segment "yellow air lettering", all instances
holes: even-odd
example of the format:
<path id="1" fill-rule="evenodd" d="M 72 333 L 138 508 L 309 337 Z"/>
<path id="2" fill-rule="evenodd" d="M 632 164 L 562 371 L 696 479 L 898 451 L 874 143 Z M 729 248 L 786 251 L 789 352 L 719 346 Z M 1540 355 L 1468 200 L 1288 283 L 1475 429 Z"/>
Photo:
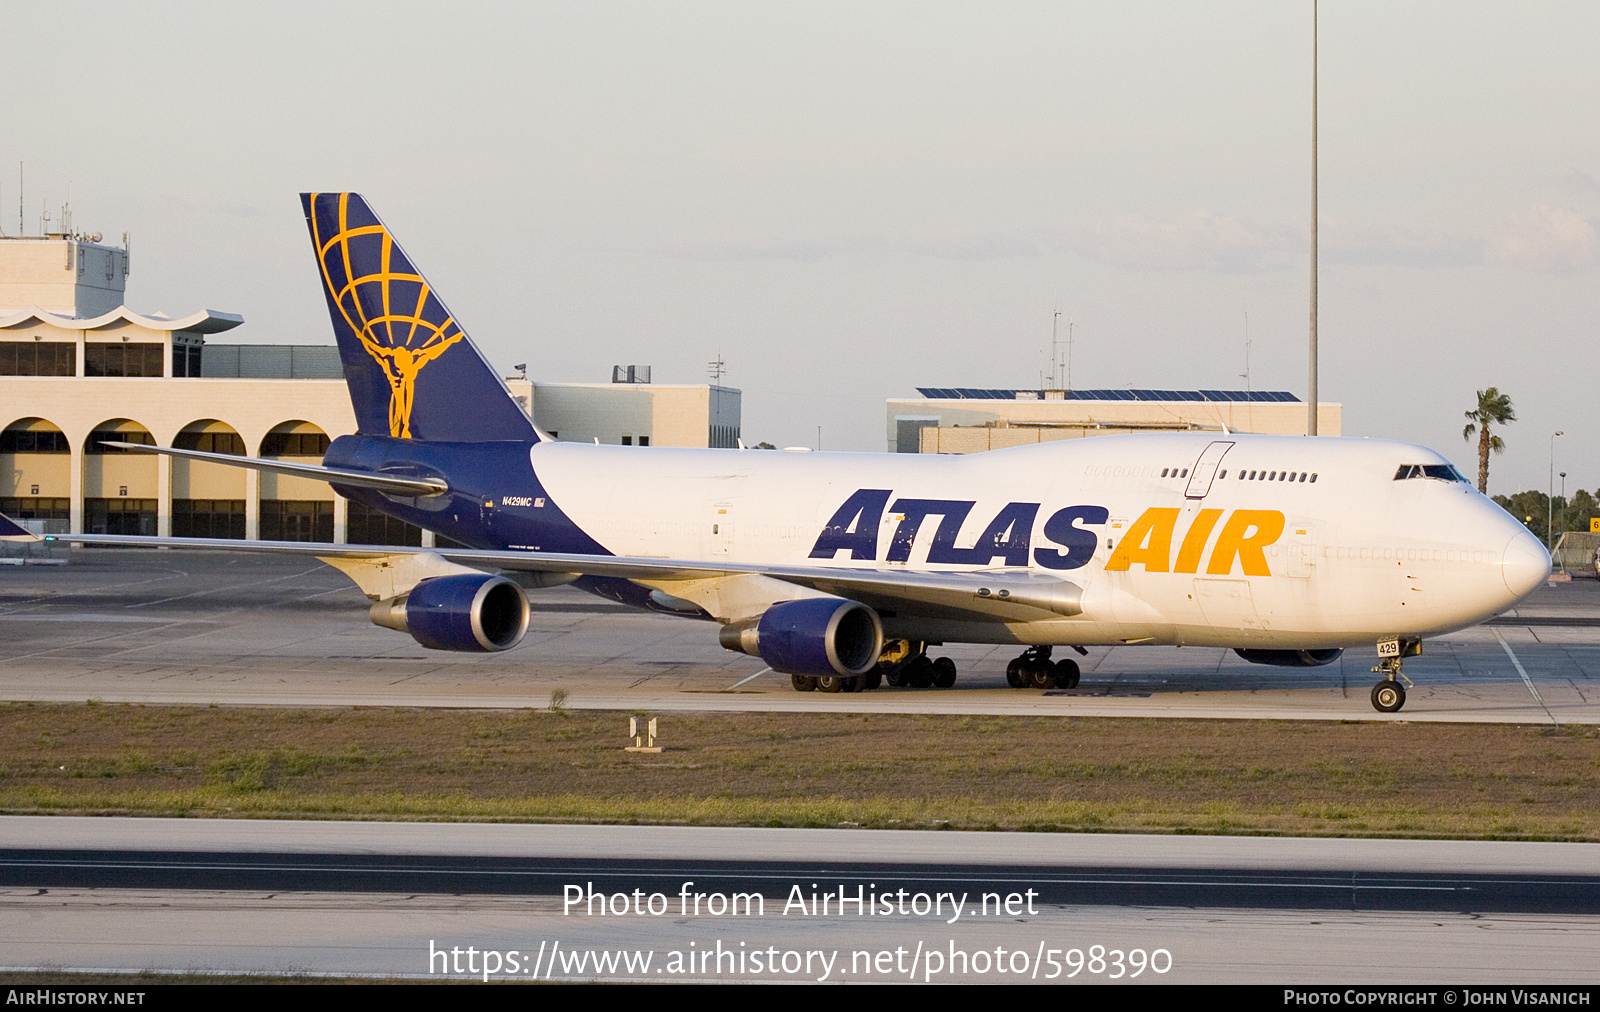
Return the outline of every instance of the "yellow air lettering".
<path id="1" fill-rule="evenodd" d="M 1178 573 L 1197 573 L 1204 548 L 1223 511 L 1218 509 L 1201 509 L 1187 532 L 1180 547 L 1174 569 Z"/>
<path id="2" fill-rule="evenodd" d="M 1264 549 L 1278 540 L 1285 528 L 1285 517 L 1281 512 L 1265 510 L 1236 510 L 1229 518 L 1219 535 L 1207 569 L 1208 575 L 1230 575 L 1236 557 L 1246 576 L 1271 576 Z"/>
<path id="3" fill-rule="evenodd" d="M 1105 565 L 1106 571 L 1127 571 L 1133 564 L 1143 565 L 1146 572 L 1169 572 L 1172 542 L 1176 521 L 1181 510 L 1174 508 L 1149 508 L 1137 519 L 1123 536 Z"/>

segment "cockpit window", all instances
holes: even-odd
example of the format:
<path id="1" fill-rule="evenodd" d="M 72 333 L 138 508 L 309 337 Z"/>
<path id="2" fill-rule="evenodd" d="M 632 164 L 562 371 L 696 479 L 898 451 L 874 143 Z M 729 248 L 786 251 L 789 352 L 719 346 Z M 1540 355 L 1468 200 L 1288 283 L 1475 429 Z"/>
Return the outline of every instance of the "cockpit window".
<path id="1" fill-rule="evenodd" d="M 1393 480 L 1404 480 L 1414 478 L 1429 478 L 1446 481 L 1466 483 L 1466 480 L 1454 466 L 1449 464 L 1439 464 L 1417 465 L 1400 465 Z"/>

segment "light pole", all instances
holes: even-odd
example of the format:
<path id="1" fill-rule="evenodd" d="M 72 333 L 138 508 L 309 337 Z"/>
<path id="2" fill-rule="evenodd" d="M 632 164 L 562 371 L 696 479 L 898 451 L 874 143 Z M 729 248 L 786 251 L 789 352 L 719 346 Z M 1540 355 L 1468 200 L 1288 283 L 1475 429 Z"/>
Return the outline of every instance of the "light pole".
<path id="1" fill-rule="evenodd" d="M 1550 465 L 1549 470 L 1550 474 L 1547 498 L 1548 505 L 1547 528 L 1547 546 L 1553 545 L 1553 509 L 1554 487 L 1553 446 L 1555 438 L 1564 435 L 1563 431 L 1558 430 L 1551 435 L 1550 442 Z"/>
<path id="2" fill-rule="evenodd" d="M 1567 504 L 1565 496 L 1565 479 L 1567 475 L 1567 472 L 1563 471 L 1558 473 L 1561 480 L 1560 489 L 1560 497 L 1563 502 L 1563 506 L 1564 512 L 1568 504 Z"/>

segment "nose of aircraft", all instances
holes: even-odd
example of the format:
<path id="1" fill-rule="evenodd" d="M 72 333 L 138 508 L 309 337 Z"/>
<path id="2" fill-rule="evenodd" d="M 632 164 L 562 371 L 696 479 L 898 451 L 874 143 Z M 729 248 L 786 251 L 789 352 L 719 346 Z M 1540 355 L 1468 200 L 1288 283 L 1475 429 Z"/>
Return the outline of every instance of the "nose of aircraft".
<path id="1" fill-rule="evenodd" d="M 1502 560 L 1502 573 L 1505 584 L 1514 599 L 1519 599 L 1530 593 L 1548 578 L 1551 571 L 1551 559 L 1543 544 L 1527 530 L 1523 529 L 1517 532 L 1506 545 Z"/>

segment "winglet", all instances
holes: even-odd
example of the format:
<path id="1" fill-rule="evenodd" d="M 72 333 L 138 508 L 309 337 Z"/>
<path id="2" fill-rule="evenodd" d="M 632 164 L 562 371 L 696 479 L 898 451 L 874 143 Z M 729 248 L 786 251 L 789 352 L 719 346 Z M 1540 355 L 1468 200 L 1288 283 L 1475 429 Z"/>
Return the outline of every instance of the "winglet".
<path id="1" fill-rule="evenodd" d="M 0 541 L 35 542 L 45 540 L 40 536 L 32 533 L 14 521 L 0 514 Z"/>

